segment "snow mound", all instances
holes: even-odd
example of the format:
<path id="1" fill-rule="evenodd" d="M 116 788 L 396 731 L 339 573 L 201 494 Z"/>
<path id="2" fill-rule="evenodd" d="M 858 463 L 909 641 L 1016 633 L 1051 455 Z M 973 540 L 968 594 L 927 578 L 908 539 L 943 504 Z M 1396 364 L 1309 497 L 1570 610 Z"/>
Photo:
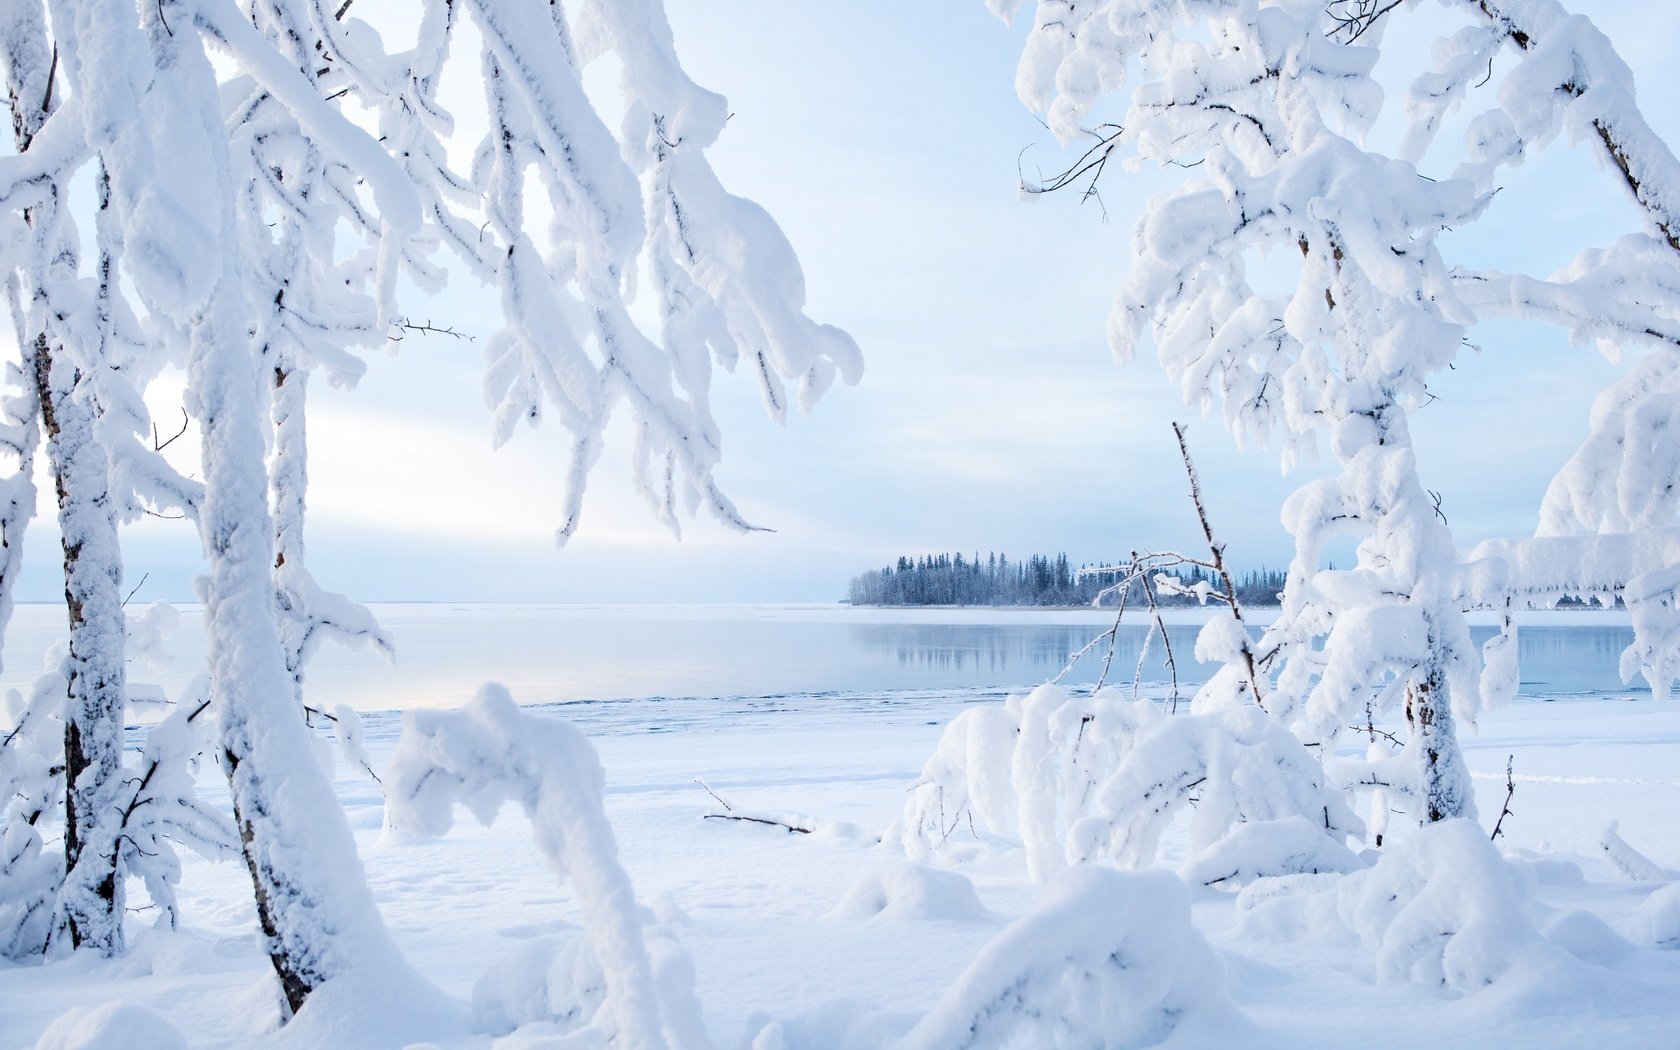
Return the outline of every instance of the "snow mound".
<path id="1" fill-rule="evenodd" d="M 1090 864 L 1074 869 L 1049 886 L 1045 901 L 994 938 L 905 1039 L 903 1047 L 942 1050 L 984 1046 L 1099 1046 L 1116 1048 L 1154 1046 L 1172 1039 L 1182 1045 L 1228 1045 L 1241 1042 L 1248 1025 L 1226 995 L 1221 965 L 1191 921 L 1188 889 L 1174 874 L 1157 870 L 1130 873 Z"/>
<path id="2" fill-rule="evenodd" d="M 1658 889 L 1645 900 L 1634 915 L 1632 932 L 1636 941 L 1660 948 L 1680 950 L 1680 881 Z"/>
<path id="3" fill-rule="evenodd" d="M 1628 941 L 1616 933 L 1604 920 L 1589 912 L 1571 909 L 1553 919 L 1543 931 L 1545 937 L 1583 961 L 1603 965 L 1613 965 L 1627 956 L 1633 947 Z"/>
<path id="4" fill-rule="evenodd" d="M 870 919 L 909 920 L 921 919 L 984 922 L 992 915 L 981 903 L 970 880 L 962 874 L 905 863 L 885 870 L 867 873 L 857 880 L 840 903 L 830 914 L 829 918 L 866 920 Z"/>
<path id="5" fill-rule="evenodd" d="M 1468 993 L 1496 981 L 1513 961 L 1542 947 L 1542 941 L 1523 911 L 1530 887 L 1519 871 L 1507 863 L 1475 822 L 1459 819 L 1426 825 L 1388 850 L 1373 868 L 1343 877 L 1337 890 L 1337 910 L 1343 922 L 1375 951 L 1379 977 L 1383 980 L 1437 985 Z"/>
<path id="6" fill-rule="evenodd" d="M 181 1033 L 161 1015 L 146 1007 L 130 1003 L 112 1002 L 93 1008 L 80 1007 L 67 1012 L 52 1023 L 35 1045 L 35 1050 L 108 1050 L 117 1046 L 129 1050 L 186 1050 L 187 1044 Z"/>

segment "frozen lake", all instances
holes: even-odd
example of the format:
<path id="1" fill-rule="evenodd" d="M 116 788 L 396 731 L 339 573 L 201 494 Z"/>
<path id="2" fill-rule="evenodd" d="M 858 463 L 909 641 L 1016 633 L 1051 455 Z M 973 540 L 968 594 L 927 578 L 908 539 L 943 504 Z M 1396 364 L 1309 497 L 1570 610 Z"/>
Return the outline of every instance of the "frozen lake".
<path id="1" fill-rule="evenodd" d="M 957 701 L 1030 687 L 1057 675 L 1075 652 L 1113 623 L 1112 611 L 971 608 L 883 609 L 825 605 L 494 605 L 406 604 L 372 607 L 397 644 L 396 662 L 326 644 L 309 666 L 309 699 L 318 706 L 344 703 L 364 711 L 458 706 L 485 680 L 502 681 L 526 704 L 656 698 L 785 702 L 824 698 L 880 703 L 935 694 Z M 1642 681 L 1623 686 L 1617 673 L 1617 658 L 1632 636 L 1624 615 L 1606 612 L 1532 614 L 1519 633 L 1524 696 L 1649 695 Z M 64 638 L 62 606 L 20 605 L 7 634 L 0 688 L 28 688 L 50 646 Z M 131 678 L 176 691 L 203 661 L 202 611 L 183 606 L 182 626 L 171 641 L 174 663 L 163 672 L 132 665 Z M 1193 659 L 1194 636 L 1206 612 L 1182 609 L 1170 634 L 1181 683 L 1191 690 L 1213 670 Z M 1109 682 L 1130 683 L 1147 630 L 1136 622 L 1122 627 Z M 1080 661 L 1065 681 L 1089 685 L 1101 672 L 1101 647 Z M 1168 676 L 1158 640 L 1142 670 L 1143 682 L 1162 685 Z M 1476 629 L 1478 643 L 1492 628 Z"/>

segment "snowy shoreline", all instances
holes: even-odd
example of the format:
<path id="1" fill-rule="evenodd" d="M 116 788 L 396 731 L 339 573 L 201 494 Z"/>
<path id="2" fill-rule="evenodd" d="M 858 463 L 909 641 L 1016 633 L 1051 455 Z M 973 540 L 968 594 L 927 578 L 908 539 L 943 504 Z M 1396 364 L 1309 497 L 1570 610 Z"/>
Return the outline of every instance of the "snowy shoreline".
<path id="1" fill-rule="evenodd" d="M 852 1050 L 868 1046 L 868 1025 L 920 1017 L 1007 922 L 1029 910 L 1042 892 L 1009 849 L 948 869 L 972 883 L 984 912 L 958 919 L 912 908 L 870 918 L 840 907 L 857 888 L 903 868 L 903 853 L 874 839 L 897 817 L 943 727 L 969 700 L 997 704 L 998 697 L 928 693 L 875 698 L 892 703 L 833 704 L 794 697 L 719 700 L 610 702 L 535 708 L 541 717 L 574 713 L 602 757 L 608 814 L 638 897 L 692 958 L 709 1037 L 719 1047 L 739 1046 L 772 1019 L 800 1046 Z M 1577 927 L 1592 915 L 1604 929 L 1529 962 L 1493 989 L 1468 995 L 1377 979 L 1366 950 L 1329 927 L 1289 926 L 1269 930 L 1243 918 L 1233 893 L 1207 888 L 1192 894 L 1191 911 L 1251 1028 L 1226 1034 L 1248 1046 L 1411 1047 L 1442 1039 L 1453 1045 L 1665 1045 L 1680 992 L 1680 953 L 1638 945 L 1638 907 L 1662 884 L 1630 882 L 1597 848 L 1598 832 L 1610 819 L 1657 864 L 1680 869 L 1679 706 L 1579 698 L 1517 703 L 1487 716 L 1465 745 L 1484 824 L 1501 809 L 1507 755 L 1514 755 L 1518 791 L 1503 842 L 1517 869 L 1531 873 L 1532 911 L 1544 929 Z M 399 948 L 444 1001 L 372 1003 L 365 1022 L 299 1026 L 273 1034 L 272 979 L 254 934 L 248 875 L 237 861 L 213 865 L 185 856 L 179 933 L 148 932 L 149 914 L 130 914 L 134 948 L 128 958 L 0 966 L 0 1032 L 25 1047 L 66 1009 L 114 1000 L 146 1003 L 172 1019 L 193 1047 L 399 1047 L 416 1035 L 390 1019 L 403 1014 L 456 1016 L 455 1027 L 427 1036 L 437 1047 L 490 1048 L 494 1040 L 464 1020 L 475 983 L 493 967 L 543 938 L 566 937 L 580 919 L 575 889 L 544 866 L 525 820 L 509 806 L 488 829 L 462 819 L 441 839 L 415 841 L 386 834 L 380 787 L 341 764 L 337 781 L 379 906 Z M 739 808 L 809 814 L 818 834 L 701 819 L 717 806 L 696 779 Z M 365 735 L 377 769 L 385 769 L 403 719 L 395 713 L 368 716 Z M 1170 868 L 1184 857 L 1183 827 L 1164 838 L 1160 863 Z M 198 778 L 211 801 L 225 800 L 226 785 L 212 768 Z M 367 1022 L 389 1038 L 364 1044 Z M 496 1050 L 539 1044 L 511 1039 Z"/>

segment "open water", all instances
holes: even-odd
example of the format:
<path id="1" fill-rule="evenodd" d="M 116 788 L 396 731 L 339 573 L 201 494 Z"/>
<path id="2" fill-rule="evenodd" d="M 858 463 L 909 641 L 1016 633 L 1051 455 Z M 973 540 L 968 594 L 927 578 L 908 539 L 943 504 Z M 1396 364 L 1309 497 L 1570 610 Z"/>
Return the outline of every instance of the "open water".
<path id="1" fill-rule="evenodd" d="M 1029 688 L 1061 673 L 1072 655 L 1113 624 L 1113 613 L 1100 610 L 879 609 L 826 605 L 565 606 L 410 604 L 372 607 L 398 646 L 396 662 L 326 644 L 308 668 L 309 697 L 315 705 L 347 704 L 363 711 L 459 706 L 485 681 L 500 681 L 527 704 L 630 699 L 734 700 L 724 705 L 672 704 L 669 713 L 692 708 L 694 717 L 809 701 L 892 703 L 893 698 L 937 694 L 966 699 Z M 1616 662 L 1633 635 L 1624 617 L 1610 612 L 1540 614 L 1518 631 L 1524 697 L 1649 695 L 1642 681 L 1622 684 Z M 63 606 L 21 605 L 7 632 L 0 689 L 25 689 L 39 673 L 49 648 L 64 639 Z M 1140 623 L 1122 624 L 1106 681 L 1127 687 L 1136 679 L 1159 696 L 1173 674 L 1165 659 L 1166 647 Z M 162 672 L 131 665 L 130 678 L 177 691 L 203 663 L 202 611 L 183 606 L 181 628 L 171 641 L 174 663 Z M 1178 680 L 1187 697 L 1215 669 L 1193 660 L 1195 632 L 1207 613 L 1185 610 L 1168 632 Z M 1068 672 L 1064 682 L 1089 686 L 1102 674 L 1106 644 L 1097 646 Z M 1493 632 L 1476 628 L 1478 643 Z"/>

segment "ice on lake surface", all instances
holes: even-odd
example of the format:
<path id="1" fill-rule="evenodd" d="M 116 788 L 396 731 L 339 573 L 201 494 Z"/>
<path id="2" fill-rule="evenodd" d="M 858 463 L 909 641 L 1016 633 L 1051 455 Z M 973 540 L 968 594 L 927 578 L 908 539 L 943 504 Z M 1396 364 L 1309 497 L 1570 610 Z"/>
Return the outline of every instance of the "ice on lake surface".
<path id="1" fill-rule="evenodd" d="M 397 660 L 390 664 L 370 650 L 350 651 L 326 643 L 307 667 L 310 702 L 326 708 L 342 703 L 363 711 L 459 706 L 486 680 L 502 681 L 525 704 L 633 699 L 733 699 L 724 708 L 675 704 L 661 710 L 661 718 L 714 717 L 733 707 L 744 713 L 815 698 L 892 706 L 895 700 L 935 692 L 958 702 L 1030 688 L 1056 676 L 1075 652 L 1113 624 L 1113 611 L 1090 609 L 938 608 L 855 608 L 839 605 L 532 605 L 401 604 L 372 607 L 397 644 Z M 1518 632 L 1524 695 L 1649 695 L 1643 681 L 1622 684 L 1616 662 L 1633 635 L 1623 616 L 1605 612 L 1538 614 Z M 0 688 L 24 690 L 39 672 L 45 652 L 65 635 L 63 606 L 19 605 L 7 634 Z M 1170 677 L 1163 644 L 1139 620 L 1123 624 L 1107 681 L 1165 686 Z M 203 663 L 202 610 L 187 605 L 169 646 L 175 661 L 164 673 L 131 666 L 131 679 L 162 685 L 172 696 Z M 1214 670 L 1193 659 L 1195 633 L 1211 611 L 1174 610 L 1168 635 L 1180 683 L 1187 695 Z M 1102 674 L 1105 645 L 1083 657 L 1064 681 L 1089 686 Z M 1478 645 L 1493 633 L 1490 626 L 1472 631 Z M 1147 639 L 1150 648 L 1139 675 L 1138 658 Z"/>

